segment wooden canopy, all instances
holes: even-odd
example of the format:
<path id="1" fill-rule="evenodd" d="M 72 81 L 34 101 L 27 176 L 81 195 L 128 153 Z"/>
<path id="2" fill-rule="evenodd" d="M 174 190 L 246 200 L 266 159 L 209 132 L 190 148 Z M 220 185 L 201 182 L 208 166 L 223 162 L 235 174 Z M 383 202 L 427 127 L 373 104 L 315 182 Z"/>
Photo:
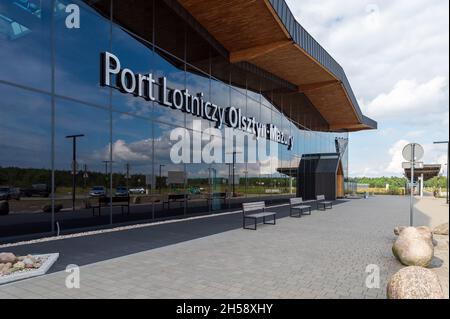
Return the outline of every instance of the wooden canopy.
<path id="1" fill-rule="evenodd" d="M 426 164 L 421 168 L 416 168 L 414 171 L 414 178 L 416 181 L 419 177 L 423 175 L 424 179 L 424 181 L 426 181 L 433 178 L 434 177 L 439 176 L 439 174 L 441 170 L 441 165 L 439 164 Z M 405 169 L 405 176 L 409 181 L 411 177 L 411 169 Z"/>
<path id="2" fill-rule="evenodd" d="M 231 63 L 248 62 L 285 80 L 295 85 L 299 91 L 305 94 L 317 110 L 327 122 L 329 131 L 354 131 L 377 128 L 377 123 L 362 114 L 343 70 L 334 60 L 296 21 L 286 4 L 284 0 L 253 0 L 249 1 L 237 0 L 177 0 L 229 53 L 229 59 Z"/>

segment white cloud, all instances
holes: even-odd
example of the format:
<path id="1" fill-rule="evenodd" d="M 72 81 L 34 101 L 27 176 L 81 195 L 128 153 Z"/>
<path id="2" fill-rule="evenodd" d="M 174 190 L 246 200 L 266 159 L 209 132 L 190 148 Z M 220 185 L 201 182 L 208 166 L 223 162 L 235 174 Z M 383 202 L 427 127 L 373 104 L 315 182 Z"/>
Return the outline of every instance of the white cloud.
<path id="1" fill-rule="evenodd" d="M 402 163 L 406 161 L 403 157 L 402 152 L 403 149 L 409 142 L 405 140 L 399 140 L 393 145 L 391 147 L 388 152 L 391 157 L 390 163 L 389 163 L 384 171 L 391 174 L 392 175 L 398 175 L 403 173 Z"/>
<path id="2" fill-rule="evenodd" d="M 425 163 L 432 163 L 446 157 L 446 149 L 431 147 L 433 140 L 448 139 L 449 97 L 449 0 L 344 0 L 340 1 L 332 0 L 286 0 L 297 19 L 311 34 L 343 67 L 364 113 L 379 122 L 379 132 L 372 134 L 362 132 L 351 135 L 350 146 L 350 171 L 352 176 L 364 175 L 369 176 L 392 175 L 401 175 L 401 160 L 398 149 L 408 138 L 426 146 Z"/>
<path id="3" fill-rule="evenodd" d="M 442 77 L 437 77 L 425 83 L 419 83 L 414 80 L 402 80 L 397 83 L 389 93 L 382 93 L 370 102 L 365 108 L 367 115 L 378 119 L 378 120 L 398 118 L 409 118 L 413 116 L 419 116 L 425 114 L 431 114 L 436 113 L 441 114 L 446 111 L 446 105 L 448 101 L 448 84 L 446 79 Z"/>

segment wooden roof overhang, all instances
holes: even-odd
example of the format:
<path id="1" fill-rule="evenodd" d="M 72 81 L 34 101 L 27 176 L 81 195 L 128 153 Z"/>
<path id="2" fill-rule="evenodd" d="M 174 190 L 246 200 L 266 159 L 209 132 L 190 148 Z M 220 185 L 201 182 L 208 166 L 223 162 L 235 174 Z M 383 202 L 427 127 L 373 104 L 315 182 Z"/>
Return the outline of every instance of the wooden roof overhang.
<path id="1" fill-rule="evenodd" d="M 229 53 L 229 59 L 231 63 L 248 62 L 293 84 L 297 87 L 299 92 L 304 93 L 328 124 L 328 131 L 356 131 L 377 128 L 377 123 L 362 114 L 342 67 L 311 37 L 295 19 L 284 0 L 177 0 Z"/>
<path id="2" fill-rule="evenodd" d="M 414 169 L 414 179 L 417 180 L 419 176 L 423 175 L 424 179 L 424 181 L 426 181 L 433 178 L 434 177 L 439 176 L 439 174 L 441 170 L 441 165 L 439 164 L 425 164 L 423 168 L 418 168 Z M 404 171 L 405 176 L 409 181 L 411 177 L 411 169 L 404 169 L 405 173 Z"/>

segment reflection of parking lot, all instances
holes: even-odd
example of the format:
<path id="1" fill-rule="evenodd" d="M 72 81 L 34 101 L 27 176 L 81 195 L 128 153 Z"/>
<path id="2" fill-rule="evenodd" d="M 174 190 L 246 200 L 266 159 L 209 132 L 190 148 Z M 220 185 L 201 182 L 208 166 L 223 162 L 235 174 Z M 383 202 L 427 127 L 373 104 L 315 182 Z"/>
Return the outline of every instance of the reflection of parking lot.
<path id="1" fill-rule="evenodd" d="M 244 200 L 250 200 L 260 198 L 274 198 L 289 197 L 288 193 L 284 196 L 279 194 L 275 195 L 268 195 L 256 194 L 231 198 L 212 197 L 207 194 L 186 194 L 186 200 L 181 202 L 177 201 L 167 205 L 169 200 L 170 194 L 153 194 L 149 195 L 130 195 L 130 206 L 149 205 L 150 209 L 154 205 L 157 210 L 167 210 L 171 208 L 179 208 L 183 206 L 185 201 L 189 208 L 198 207 L 206 208 L 212 204 L 221 204 L 221 208 L 225 208 L 230 204 Z M 51 198 L 33 197 L 21 197 L 20 200 L 9 199 L 9 214 L 30 214 L 41 213 L 51 205 Z M 98 204 L 98 198 L 85 194 L 77 195 L 75 202 L 75 211 L 87 209 Z M 55 195 L 55 205 L 62 205 L 61 211 L 72 211 L 72 198 L 70 194 Z M 177 194 L 182 196 L 184 194 Z"/>

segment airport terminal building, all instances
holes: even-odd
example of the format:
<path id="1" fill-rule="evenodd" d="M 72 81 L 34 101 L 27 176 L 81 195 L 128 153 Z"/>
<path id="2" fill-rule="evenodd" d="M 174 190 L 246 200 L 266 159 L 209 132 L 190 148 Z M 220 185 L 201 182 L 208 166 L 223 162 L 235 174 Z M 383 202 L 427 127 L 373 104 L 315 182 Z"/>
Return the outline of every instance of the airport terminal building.
<path id="1" fill-rule="evenodd" d="M 295 19 L 284 0 L 228 1 L 208 0 L 1 0 L 0 6 L 0 243 L 30 236 L 35 237 L 84 229 L 216 213 L 240 207 L 243 202 L 261 200 L 271 203 L 282 202 L 295 195 L 308 199 L 324 193 L 331 200 L 345 196 L 348 171 L 348 141 L 350 132 L 377 128 L 377 123 L 363 115 L 343 69 L 308 33 Z M 188 158 L 174 162 L 175 131 L 188 135 Z M 267 156 L 260 145 L 255 160 L 249 160 L 257 140 L 268 140 L 277 147 Z M 227 133 L 230 129 L 244 136 L 244 146 L 227 148 Z M 109 206 L 118 197 L 128 198 L 130 207 Z M 210 160 L 198 155 L 210 155 L 211 148 L 220 148 L 219 155 Z M 100 202 L 106 207 L 93 210 Z"/>

